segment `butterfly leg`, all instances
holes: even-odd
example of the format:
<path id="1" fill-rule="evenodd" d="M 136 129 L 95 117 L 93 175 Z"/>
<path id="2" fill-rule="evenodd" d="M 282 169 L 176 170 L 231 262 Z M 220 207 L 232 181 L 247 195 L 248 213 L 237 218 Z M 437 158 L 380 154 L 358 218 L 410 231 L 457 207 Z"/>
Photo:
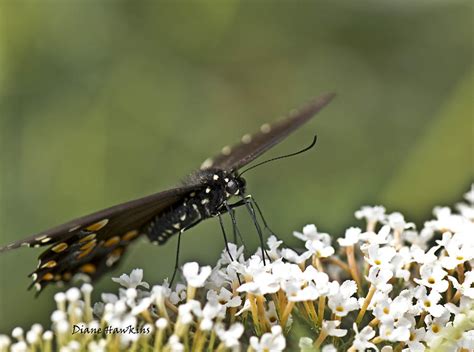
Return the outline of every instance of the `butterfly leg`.
<path id="1" fill-rule="evenodd" d="M 199 220 L 190 225 L 185 228 L 181 229 L 178 234 L 177 246 L 175 259 L 175 263 L 172 277 L 170 281 L 170 287 L 171 287 L 174 281 L 177 272 L 179 268 L 179 257 L 181 240 L 181 236 L 184 232 L 200 223 L 202 219 L 199 219 Z"/>
<path id="2" fill-rule="evenodd" d="M 219 213 L 217 214 L 222 232 L 225 244 L 225 247 L 231 261 L 234 261 L 234 258 L 233 258 L 229 248 L 228 246 L 228 242 L 224 226 L 222 218 L 221 213 Z"/>
<path id="3" fill-rule="evenodd" d="M 226 235 L 224 225 L 222 220 L 221 213 L 216 214 L 218 215 L 219 221 L 223 235 L 226 249 L 227 252 L 231 261 L 234 261 L 234 259 L 229 249 L 228 244 L 227 236 Z M 237 278 L 240 285 L 242 285 L 242 280 L 241 282 L 240 274 L 237 273 Z M 230 207 L 229 210 L 233 212 L 233 211 Z M 226 207 L 228 207 L 227 203 L 226 202 Z M 229 214 L 232 214 L 230 211 Z"/>
<path id="4" fill-rule="evenodd" d="M 172 277 L 170 281 L 170 287 L 171 287 L 174 281 L 179 265 L 179 256 L 180 248 L 181 236 L 183 232 L 184 231 L 180 231 L 178 234 L 177 246 L 175 259 L 175 263 Z"/>
<path id="5" fill-rule="evenodd" d="M 255 210 L 251 201 L 249 201 L 247 197 L 242 196 L 242 200 L 246 207 L 251 217 L 256 229 L 258 234 L 261 247 L 263 264 L 266 265 L 265 256 L 266 256 L 270 259 L 268 255 L 265 250 L 264 244 L 263 233 L 257 219 L 256 215 Z"/>
<path id="6" fill-rule="evenodd" d="M 261 210 L 261 209 L 255 199 L 252 195 L 247 195 L 246 198 L 248 198 L 255 206 L 264 225 L 264 229 L 268 231 L 270 234 L 275 236 L 276 237 L 277 237 L 275 233 L 271 230 Z"/>
<path id="7" fill-rule="evenodd" d="M 250 200 L 255 206 L 261 218 L 266 230 L 272 235 L 276 237 L 278 237 L 270 228 L 267 223 L 259 206 L 255 199 L 252 195 L 247 195 L 246 198 L 250 199 Z M 287 247 L 298 253 L 300 253 L 295 249 L 293 248 L 289 245 L 283 241 L 283 242 L 285 245 Z"/>
<path id="8" fill-rule="evenodd" d="M 248 196 L 243 196 L 242 199 L 232 204 L 227 204 L 231 209 L 245 205 L 245 206 L 249 213 L 257 230 L 257 234 L 258 233 L 261 246 L 262 254 L 262 258 L 265 265 L 265 255 L 270 259 L 269 255 L 265 251 L 264 246 L 263 233 L 257 219 L 255 210 L 252 203 L 252 199 L 250 195 L 246 195 Z M 261 212 L 259 211 L 260 216 L 261 216 Z"/>
<path id="9" fill-rule="evenodd" d="M 224 205 L 231 218 L 231 219 L 233 226 L 234 243 L 237 245 L 237 237 L 241 242 L 245 249 L 245 245 L 244 240 L 237 225 L 236 217 L 235 216 L 235 212 L 231 205 L 230 205 L 226 202 L 224 202 Z"/>

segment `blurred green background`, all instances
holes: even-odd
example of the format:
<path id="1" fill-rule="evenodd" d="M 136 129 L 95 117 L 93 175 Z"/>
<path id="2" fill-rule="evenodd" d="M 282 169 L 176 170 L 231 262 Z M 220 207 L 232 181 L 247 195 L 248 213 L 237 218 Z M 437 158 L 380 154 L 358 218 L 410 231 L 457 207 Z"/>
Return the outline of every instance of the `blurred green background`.
<path id="1" fill-rule="evenodd" d="M 320 93 L 336 90 L 338 98 L 312 121 L 264 157 L 291 152 L 308 144 L 316 131 L 319 137 L 318 148 L 304 155 L 266 165 L 247 174 L 248 191 L 256 197 L 273 229 L 284 239 L 295 245 L 290 233 L 308 223 L 316 223 L 320 229 L 339 236 L 354 221 L 353 212 L 363 204 L 383 204 L 391 211 L 399 210 L 418 224 L 431 215 L 432 206 L 457 202 L 473 180 L 473 113 L 472 8 L 469 1 L 396 0 L 392 1 L 167 1 L 0 1 L 0 240 L 2 244 L 56 225 L 77 216 L 170 187 L 222 147 Z M 0 255 L 0 332 L 10 332 L 13 327 L 49 322 L 55 289 L 48 288 L 37 300 L 26 288 L 40 250 L 22 249 Z M 150 246 L 144 241 L 134 246 L 120 268 L 99 282 L 95 292 L 117 289 L 109 278 L 142 266 L 146 280 L 155 283 L 172 273 L 176 238 L 165 247 Z M 181 262 L 196 260 L 213 264 L 224 246 L 217 220 L 210 220 L 183 235 Z M 244 211 L 238 213 L 248 245 L 255 249 L 258 242 Z"/>

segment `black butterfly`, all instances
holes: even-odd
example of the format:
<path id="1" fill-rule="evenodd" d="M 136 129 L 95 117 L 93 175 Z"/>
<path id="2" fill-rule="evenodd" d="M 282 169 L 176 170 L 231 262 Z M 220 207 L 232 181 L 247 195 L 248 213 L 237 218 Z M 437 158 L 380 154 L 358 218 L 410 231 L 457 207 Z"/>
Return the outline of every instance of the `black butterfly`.
<path id="1" fill-rule="evenodd" d="M 82 273 L 96 279 L 115 266 L 124 254 L 128 245 L 142 235 L 146 235 L 153 244 L 163 244 L 174 234 L 181 233 L 205 219 L 231 211 L 228 200 L 238 195 L 243 201 L 245 193 L 245 180 L 237 174 L 238 170 L 252 161 L 285 138 L 330 102 L 335 94 L 328 94 L 315 99 L 301 109 L 293 111 L 287 118 L 273 124 L 264 124 L 255 135 L 245 135 L 240 143 L 232 147 L 225 147 L 219 155 L 204 162 L 199 170 L 191 174 L 181 186 L 122 204 L 76 219 L 62 225 L 0 248 L 0 252 L 24 246 L 30 247 L 49 246 L 40 256 L 38 266 L 32 274 L 33 284 L 39 293 L 48 284 L 54 282 L 68 282 L 76 273 Z"/>

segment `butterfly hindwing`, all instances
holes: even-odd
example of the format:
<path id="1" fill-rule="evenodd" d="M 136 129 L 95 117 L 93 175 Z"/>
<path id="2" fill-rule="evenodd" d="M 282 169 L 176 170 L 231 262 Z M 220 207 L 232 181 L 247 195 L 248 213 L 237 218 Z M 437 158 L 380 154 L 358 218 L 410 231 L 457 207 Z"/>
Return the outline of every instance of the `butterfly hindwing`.
<path id="1" fill-rule="evenodd" d="M 263 124 L 260 131 L 252 135 L 244 135 L 240 143 L 231 147 L 224 147 L 221 153 L 215 157 L 208 159 L 201 165 L 201 169 L 216 168 L 231 171 L 235 171 L 246 165 L 288 136 L 292 132 L 310 119 L 333 99 L 335 94 L 331 93 L 316 98 L 300 109 L 290 112 L 289 116 L 272 124 Z"/>
<path id="2" fill-rule="evenodd" d="M 0 252 L 23 246 L 50 246 L 39 257 L 38 267 L 31 275 L 35 286 L 39 291 L 49 283 L 69 281 L 76 273 L 85 273 L 93 279 L 115 266 L 124 253 L 128 245 L 142 234 L 145 226 L 156 216 L 165 209 L 170 207 L 198 187 L 192 185 L 176 188 L 115 206 L 80 218 L 1 248 Z"/>

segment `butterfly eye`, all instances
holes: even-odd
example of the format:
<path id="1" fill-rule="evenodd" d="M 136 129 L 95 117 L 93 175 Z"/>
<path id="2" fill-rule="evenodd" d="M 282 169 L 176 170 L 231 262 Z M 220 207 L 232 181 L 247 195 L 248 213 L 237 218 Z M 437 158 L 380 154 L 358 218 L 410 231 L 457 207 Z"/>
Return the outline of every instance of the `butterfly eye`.
<path id="1" fill-rule="evenodd" d="M 238 194 L 239 190 L 238 184 L 234 180 L 230 180 L 226 185 L 226 192 L 233 195 Z"/>

